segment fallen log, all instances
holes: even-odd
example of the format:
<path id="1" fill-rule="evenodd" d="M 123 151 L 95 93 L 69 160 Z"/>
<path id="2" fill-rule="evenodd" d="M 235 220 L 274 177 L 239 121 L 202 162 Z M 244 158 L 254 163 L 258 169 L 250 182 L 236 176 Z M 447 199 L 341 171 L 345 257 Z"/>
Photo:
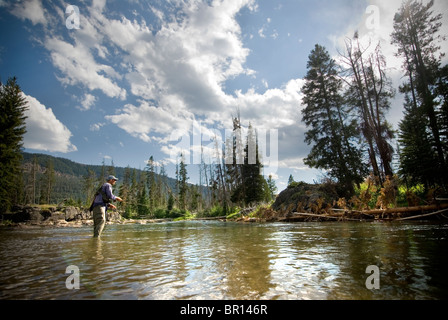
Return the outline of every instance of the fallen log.
<path id="1" fill-rule="evenodd" d="M 224 220 L 228 217 L 226 216 L 220 216 L 218 217 L 206 217 L 194 218 L 191 220 Z"/>
<path id="2" fill-rule="evenodd" d="M 343 215 L 335 215 L 321 214 L 301 213 L 294 212 L 293 214 L 292 212 L 292 216 L 284 217 L 279 220 L 280 221 L 288 220 L 292 220 L 305 217 L 309 217 L 324 218 L 333 219 L 342 220 L 359 221 L 359 219 L 353 219 L 347 218 Z"/>
<path id="3" fill-rule="evenodd" d="M 443 212 L 448 211 L 448 209 L 445 209 L 434 212 L 420 215 L 411 216 L 409 217 L 394 219 L 397 221 L 409 220 L 412 219 L 426 217 L 433 215 L 435 215 Z"/>
<path id="4" fill-rule="evenodd" d="M 435 204 L 431 205 L 422 206 L 406 207 L 390 208 L 384 209 L 379 209 L 365 210 L 361 212 L 365 214 L 376 215 L 388 214 L 397 213 L 406 213 L 422 211 L 437 210 L 448 208 L 448 204 Z"/>

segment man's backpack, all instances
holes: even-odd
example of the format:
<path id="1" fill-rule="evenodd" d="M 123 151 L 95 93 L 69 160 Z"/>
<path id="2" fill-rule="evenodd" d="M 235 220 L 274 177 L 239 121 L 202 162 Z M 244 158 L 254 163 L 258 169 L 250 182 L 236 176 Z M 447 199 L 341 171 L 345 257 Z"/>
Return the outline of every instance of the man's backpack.
<path id="1" fill-rule="evenodd" d="M 111 202 L 111 199 L 109 198 L 104 190 L 104 185 L 102 185 L 96 192 L 93 199 L 92 203 L 89 209 L 90 212 L 94 211 L 93 210 L 93 206 L 95 198 L 100 194 L 102 195 L 102 197 L 103 203 L 108 204 Z"/>

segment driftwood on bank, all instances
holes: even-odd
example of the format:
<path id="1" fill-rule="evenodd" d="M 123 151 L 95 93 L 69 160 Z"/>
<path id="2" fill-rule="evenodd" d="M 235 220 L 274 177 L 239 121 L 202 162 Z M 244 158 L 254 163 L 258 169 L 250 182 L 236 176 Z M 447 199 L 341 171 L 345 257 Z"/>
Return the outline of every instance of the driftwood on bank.
<path id="1" fill-rule="evenodd" d="M 437 215 L 447 211 L 448 204 L 442 204 L 438 204 L 426 205 L 422 206 L 404 207 L 381 209 L 376 209 L 363 211 L 364 214 L 368 214 L 374 216 L 375 220 L 383 220 L 400 221 L 413 219 L 424 218 Z"/>
<path id="2" fill-rule="evenodd" d="M 406 207 L 399 207 L 395 208 L 379 209 L 365 210 L 361 212 L 369 214 L 374 215 L 380 215 L 398 213 L 407 213 L 425 211 L 438 210 L 448 208 L 448 204 L 435 204 L 431 205 L 422 206 Z"/>
<path id="3" fill-rule="evenodd" d="M 220 216 L 218 217 L 203 217 L 195 218 L 192 220 L 224 220 L 228 217 L 226 216 Z"/>
<path id="4" fill-rule="evenodd" d="M 278 220 L 281 221 L 288 221 L 297 220 L 309 217 L 312 218 L 324 219 L 337 220 L 346 220 L 350 221 L 350 220 L 354 221 L 358 221 L 360 219 L 355 219 L 344 217 L 344 215 L 338 214 L 339 215 L 332 214 L 334 215 L 326 214 L 321 214 L 303 213 L 293 212 L 292 214 L 286 217 L 283 217 Z"/>
<path id="5" fill-rule="evenodd" d="M 437 215 L 448 211 L 448 204 L 434 204 L 424 206 L 404 207 L 381 209 L 363 210 L 361 211 L 357 210 L 333 209 L 330 210 L 321 214 L 298 212 L 291 213 L 284 217 L 278 219 L 278 221 L 290 221 L 329 220 L 348 221 L 371 220 L 379 220 L 400 221 L 414 219 L 424 218 Z"/>
<path id="6" fill-rule="evenodd" d="M 442 213 L 448 211 L 448 207 L 447 209 L 440 210 L 435 212 L 424 214 L 412 216 L 407 217 L 403 218 L 398 218 L 397 221 L 407 220 L 421 218 L 430 216 Z"/>

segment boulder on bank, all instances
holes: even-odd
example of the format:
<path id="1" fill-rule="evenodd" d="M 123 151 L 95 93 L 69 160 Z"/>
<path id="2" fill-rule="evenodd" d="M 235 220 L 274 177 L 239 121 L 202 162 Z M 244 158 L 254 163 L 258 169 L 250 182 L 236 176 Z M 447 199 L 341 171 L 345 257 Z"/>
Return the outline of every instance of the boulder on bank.
<path id="1" fill-rule="evenodd" d="M 4 216 L 4 220 L 9 218 L 12 222 L 17 223 L 28 221 L 32 221 L 39 222 L 44 220 L 44 216 L 41 214 L 41 210 L 40 209 L 36 207 L 26 206 L 14 206 L 12 209 L 12 213 Z"/>
<path id="2" fill-rule="evenodd" d="M 68 221 L 73 221 L 79 218 L 79 209 L 72 206 L 70 206 L 65 208 L 65 220 Z"/>
<path id="3" fill-rule="evenodd" d="M 336 189 L 332 184 L 308 184 L 304 182 L 294 182 L 278 195 L 272 207 L 272 209 L 279 213 L 280 216 L 286 216 L 294 212 L 310 212 L 318 214 L 323 212 L 334 205 L 332 204 L 339 199 Z"/>
<path id="4" fill-rule="evenodd" d="M 65 207 L 56 207 L 42 208 L 35 206 L 14 206 L 11 213 L 5 214 L 1 216 L 1 220 L 9 220 L 16 224 L 21 224 L 21 223 L 37 225 L 64 225 L 70 222 L 78 223 L 81 222 L 86 222 L 92 219 L 92 213 L 87 209 L 79 208 L 71 206 Z M 108 212 L 108 221 L 116 221 L 121 219 L 120 213 L 110 211 L 112 212 Z"/>

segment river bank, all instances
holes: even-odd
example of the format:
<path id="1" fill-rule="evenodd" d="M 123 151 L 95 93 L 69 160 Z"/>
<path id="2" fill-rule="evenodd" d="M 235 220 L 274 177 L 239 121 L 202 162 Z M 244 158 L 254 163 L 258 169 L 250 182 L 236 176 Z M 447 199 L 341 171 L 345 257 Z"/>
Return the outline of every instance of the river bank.
<path id="1" fill-rule="evenodd" d="M 41 207 L 43 206 L 14 206 L 12 212 L 0 215 L 0 226 L 24 228 L 43 227 L 72 227 L 93 226 L 93 220 L 92 213 L 87 209 L 70 206 L 61 207 L 51 206 Z M 171 221 L 172 219 L 124 219 L 118 211 L 108 211 L 107 216 L 107 224 L 144 224 Z"/>
<path id="2" fill-rule="evenodd" d="M 343 209 L 329 208 L 316 212 L 309 210 L 297 211 L 293 210 L 287 211 L 275 210 L 270 206 L 261 206 L 257 208 L 244 209 L 240 213 L 229 216 L 188 218 L 183 220 L 210 220 L 231 221 L 247 223 L 266 222 L 309 222 L 332 221 L 400 221 L 413 219 L 418 220 L 427 220 L 440 219 L 447 220 L 448 203 L 439 203 L 427 206 L 406 207 L 368 210 L 360 211 Z M 87 209 L 70 206 L 65 207 L 15 206 L 12 212 L 0 215 L 0 227 L 36 228 L 41 227 L 72 227 L 93 226 L 93 220 L 92 213 Z M 125 219 L 118 211 L 108 211 L 107 216 L 107 224 L 148 224 L 181 220 L 168 218 L 162 219 L 141 218 L 137 219 Z"/>

